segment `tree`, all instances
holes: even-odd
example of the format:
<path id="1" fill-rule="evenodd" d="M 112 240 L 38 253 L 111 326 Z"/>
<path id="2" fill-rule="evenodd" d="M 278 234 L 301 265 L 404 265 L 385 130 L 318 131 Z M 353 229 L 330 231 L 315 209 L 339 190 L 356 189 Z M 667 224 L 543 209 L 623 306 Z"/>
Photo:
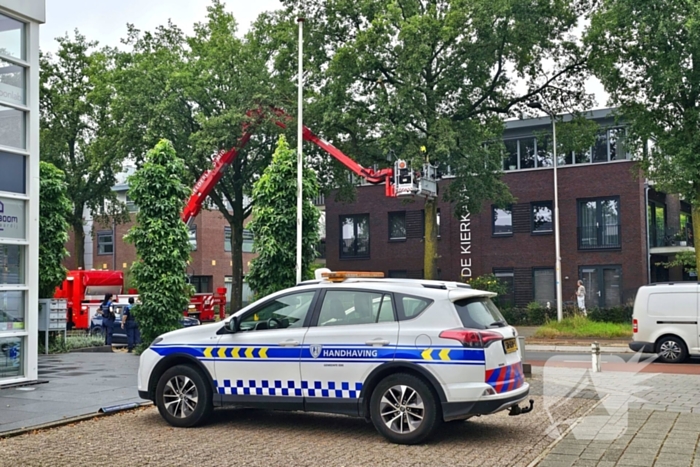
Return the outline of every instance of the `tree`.
<path id="1" fill-rule="evenodd" d="M 296 247 L 296 182 L 296 152 L 290 149 L 284 136 L 280 136 L 271 164 L 266 168 L 259 180 L 255 182 L 253 193 L 255 204 L 250 228 L 254 235 L 254 250 L 260 255 L 253 260 L 247 281 L 258 298 L 282 289 L 295 285 Z M 319 240 L 318 226 L 319 212 L 311 200 L 318 195 L 318 185 L 314 171 L 306 167 L 303 174 L 302 245 L 302 273 L 307 279 L 311 272 L 311 265 L 316 257 L 316 246 Z"/>
<path id="2" fill-rule="evenodd" d="M 129 178 L 129 195 L 140 208 L 136 216 L 137 224 L 131 228 L 125 239 L 134 244 L 139 259 L 132 267 L 133 278 L 140 295 L 140 304 L 135 305 L 134 314 L 139 323 L 144 344 L 148 345 L 159 335 L 181 327 L 179 321 L 189 302 L 189 288 L 186 275 L 186 268 L 190 252 L 187 227 L 181 220 L 180 216 L 190 189 L 181 182 L 185 174 L 184 163 L 177 155 L 171 143 L 162 139 L 146 156 L 143 166 Z"/>
<path id="3" fill-rule="evenodd" d="M 375 156 L 373 162 L 386 163 L 386 154 L 391 150 L 398 157 L 412 161 L 425 146 L 427 159 L 445 169 L 449 166 L 456 176 L 443 197 L 456 203 L 455 215 L 478 211 L 486 199 L 504 205 L 510 198 L 507 188 L 499 179 L 502 168 L 502 144 L 483 144 L 488 141 L 500 141 L 504 120 L 535 96 L 540 96 L 555 109 L 587 101 L 583 89 L 585 56 L 572 34 L 579 16 L 587 12 L 588 1 L 517 0 L 312 0 L 302 3 L 307 24 L 310 60 L 327 62 L 326 67 L 316 65 L 317 76 L 308 78 L 315 105 L 323 107 L 326 137 L 349 142 L 364 141 L 375 148 L 365 153 Z M 425 246 L 424 273 L 426 278 L 437 278 L 437 199 L 425 201 Z M 297 1 L 281 0 L 293 12 Z"/>
<path id="4" fill-rule="evenodd" d="M 39 233 L 40 237 L 39 248 L 39 298 L 49 298 L 53 297 L 55 289 L 66 278 L 66 269 L 63 265 L 63 260 L 68 254 L 65 245 L 68 239 L 68 230 L 69 226 L 67 220 L 71 214 L 71 205 L 67 193 L 67 189 L 64 173 L 48 162 L 40 161 L 40 221 Z"/>
<path id="5" fill-rule="evenodd" d="M 642 169 L 659 189 L 672 193 L 678 193 L 692 204 L 693 231 L 700 232 L 700 140 L 697 133 L 700 126 L 700 11 L 696 2 L 685 0 L 605 0 L 592 19 L 586 38 L 592 49 L 591 68 L 609 93 L 611 105 L 618 106 L 619 116 L 629 124 L 626 144 L 640 156 Z M 700 248 L 695 247 L 696 261 L 700 258 Z"/>
<path id="6" fill-rule="evenodd" d="M 90 42 L 76 31 L 74 38 L 64 37 L 58 38 L 59 49 L 55 57 L 50 54 L 41 54 L 40 101 L 42 159 L 53 164 L 64 172 L 67 184 L 67 192 L 72 208 L 68 221 L 74 233 L 76 259 L 78 267 L 84 267 L 84 240 L 83 223 L 85 208 L 89 208 L 95 217 L 105 219 L 106 215 L 115 216 L 117 222 L 124 220 L 124 210 L 111 189 L 116 181 L 115 176 L 121 169 L 124 154 L 116 150 L 111 140 L 115 128 L 109 112 L 112 95 L 108 79 L 111 51 L 105 50 L 96 51 L 97 42 Z"/>
<path id="7" fill-rule="evenodd" d="M 237 26 L 234 18 L 219 0 L 215 0 L 210 7 L 206 22 L 195 24 L 195 34 L 187 38 L 174 24 L 159 27 L 155 32 L 142 33 L 131 26 L 125 43 L 132 49 L 117 56 L 115 87 L 118 95 L 114 104 L 115 119 L 120 130 L 119 145 L 122 151 L 137 160 L 162 137 L 170 139 L 179 155 L 184 159 L 187 172 L 186 182 L 192 184 L 211 168 L 215 156 L 236 146 L 244 124 L 254 123 L 247 111 L 265 107 L 276 101 L 275 80 L 271 80 L 267 66 L 268 53 L 264 34 L 253 31 L 243 39 L 237 37 Z M 232 278 L 231 309 L 236 310 L 242 306 L 242 287 L 243 269 L 242 250 L 244 222 L 251 213 L 250 195 L 253 182 L 270 162 L 275 140 L 268 136 L 267 125 L 264 120 L 256 135 L 226 171 L 210 196 L 204 208 L 217 208 L 231 226 Z"/>

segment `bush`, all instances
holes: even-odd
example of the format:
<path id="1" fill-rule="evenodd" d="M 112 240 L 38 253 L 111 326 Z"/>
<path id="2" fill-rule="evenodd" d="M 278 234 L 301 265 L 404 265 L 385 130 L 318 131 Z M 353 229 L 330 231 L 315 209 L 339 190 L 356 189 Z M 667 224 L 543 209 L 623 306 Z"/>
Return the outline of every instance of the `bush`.
<path id="1" fill-rule="evenodd" d="M 627 324 L 632 322 L 633 307 L 629 305 L 616 307 L 604 309 L 594 308 L 588 311 L 588 316 L 591 321 L 600 322 L 618 323 Z"/>
<path id="2" fill-rule="evenodd" d="M 548 322 L 557 320 L 557 312 L 556 308 L 548 309 L 536 302 L 532 302 L 525 308 L 502 308 L 501 312 L 508 323 L 515 326 L 540 326 Z M 623 324 L 628 324 L 632 322 L 632 313 L 633 309 L 631 305 L 603 309 L 595 308 L 587 310 L 589 320 L 595 322 L 603 322 Z M 577 306 L 563 306 L 563 318 L 565 319 L 580 315 Z"/>

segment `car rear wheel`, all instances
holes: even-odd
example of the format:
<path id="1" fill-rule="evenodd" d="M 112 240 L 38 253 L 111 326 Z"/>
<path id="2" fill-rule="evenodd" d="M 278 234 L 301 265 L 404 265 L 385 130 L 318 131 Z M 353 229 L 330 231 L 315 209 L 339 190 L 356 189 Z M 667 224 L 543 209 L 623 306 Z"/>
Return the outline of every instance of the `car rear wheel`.
<path id="1" fill-rule="evenodd" d="M 373 391 L 370 402 L 370 412 L 372 421 L 376 429 L 391 442 L 399 444 L 417 444 L 426 440 L 432 435 L 439 424 L 441 418 L 438 414 L 439 407 L 436 397 L 428 385 L 418 377 L 408 374 L 399 373 L 387 377 L 380 382 Z"/>
<path id="2" fill-rule="evenodd" d="M 658 342 L 657 347 L 658 358 L 665 363 L 680 363 L 686 361 L 688 354 L 685 344 L 682 339 L 675 336 L 668 336 L 663 338 Z"/>
<path id="3" fill-rule="evenodd" d="M 213 408 L 211 388 L 200 372 L 188 365 L 179 365 L 165 371 L 159 380 L 156 389 L 156 403 L 161 416 L 171 425 L 177 427 L 191 427 L 200 424 L 210 415 Z"/>

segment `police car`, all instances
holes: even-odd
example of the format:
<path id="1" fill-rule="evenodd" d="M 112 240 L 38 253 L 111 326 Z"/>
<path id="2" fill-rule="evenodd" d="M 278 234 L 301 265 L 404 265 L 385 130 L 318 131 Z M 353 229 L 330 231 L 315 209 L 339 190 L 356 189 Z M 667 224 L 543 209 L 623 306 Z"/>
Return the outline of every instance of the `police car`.
<path id="1" fill-rule="evenodd" d="M 511 415 L 529 412 L 533 407 L 519 407 L 530 391 L 524 379 L 516 330 L 508 325 L 490 298 L 496 295 L 454 282 L 381 278 L 381 273 L 346 273 L 325 271 L 317 279 L 274 293 L 244 308 L 222 322 L 174 331 L 158 337 L 141 356 L 137 387 L 141 397 L 155 402 L 163 418 L 174 427 L 190 427 L 205 421 L 215 406 L 232 405 L 273 409 L 336 413 L 369 419 L 383 436 L 394 443 L 413 444 L 426 440 L 440 423 L 509 410 Z"/>

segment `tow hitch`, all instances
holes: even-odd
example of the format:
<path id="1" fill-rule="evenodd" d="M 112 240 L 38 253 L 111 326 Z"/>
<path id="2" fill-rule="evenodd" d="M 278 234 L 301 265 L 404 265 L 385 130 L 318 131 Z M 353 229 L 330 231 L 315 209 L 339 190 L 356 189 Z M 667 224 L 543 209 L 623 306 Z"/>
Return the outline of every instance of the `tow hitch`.
<path id="1" fill-rule="evenodd" d="M 509 412 L 509 416 L 514 416 L 527 413 L 532 411 L 533 410 L 534 400 L 530 399 L 529 402 L 529 407 L 521 408 L 520 406 L 516 405 L 510 407 Z"/>

